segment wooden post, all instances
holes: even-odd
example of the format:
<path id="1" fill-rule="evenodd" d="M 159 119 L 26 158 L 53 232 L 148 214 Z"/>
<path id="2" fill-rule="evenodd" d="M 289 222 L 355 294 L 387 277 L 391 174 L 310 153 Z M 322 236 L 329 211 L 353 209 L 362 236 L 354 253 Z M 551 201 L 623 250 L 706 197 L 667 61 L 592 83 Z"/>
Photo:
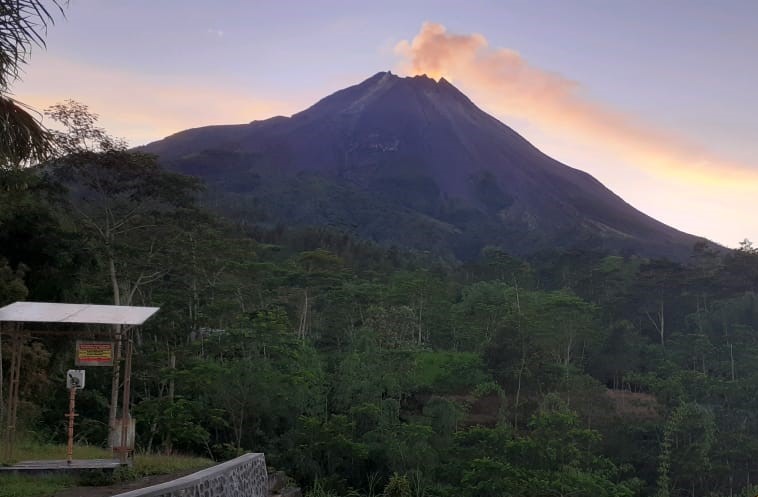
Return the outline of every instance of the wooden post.
<path id="1" fill-rule="evenodd" d="M 72 463 L 73 455 L 74 433 L 74 421 L 76 416 L 75 409 L 76 388 L 71 388 L 69 391 L 69 412 L 67 415 L 68 419 L 69 417 L 68 428 L 67 461 L 68 465 Z"/>
<path id="2" fill-rule="evenodd" d="M 6 407 L 4 391 L 4 386 L 5 380 L 3 366 L 3 346 L 2 342 L 3 332 L 3 323 L 4 322 L 0 321 L 0 427 L 5 427 L 5 411 Z M 4 439 L 4 433 L 0 433 L 0 439 Z"/>
<path id="3" fill-rule="evenodd" d="M 130 409 L 130 399 L 131 381 L 132 361 L 133 347 L 132 334 L 132 330 L 129 329 L 121 334 L 126 341 L 124 371 L 123 396 L 122 401 L 122 416 L 120 458 L 122 464 L 128 463 L 128 449 L 127 445 L 128 439 L 128 432 L 131 424 Z"/>
<path id="4" fill-rule="evenodd" d="M 14 369 L 14 363 L 13 349 L 14 345 L 13 336 L 10 332 L 8 333 L 11 362 L 9 365 L 8 376 L 8 392 L 7 401 L 3 406 L 0 419 L 3 423 L 1 436 L 3 444 L 1 456 L 7 459 L 11 459 L 10 440 L 10 409 L 12 401 L 11 400 L 11 379 Z M 5 402 L 5 397 L 2 391 L 2 387 L 0 387 L 0 402 Z M 0 361 L 0 371 L 2 367 L 2 361 Z M 2 378 L 3 384 L 6 378 Z M 2 355 L 0 351 L 0 356 Z"/>
<path id="5" fill-rule="evenodd" d="M 17 411 L 19 400 L 19 392 L 20 374 L 22 358 L 22 350 L 23 338 L 19 332 L 15 331 L 11 336 L 11 354 L 8 397 L 8 404 L 6 418 L 6 434 L 5 438 L 6 442 L 5 453 L 7 459 L 12 459 L 14 452 L 16 433 Z"/>
<path id="6" fill-rule="evenodd" d="M 115 345 L 111 384 L 111 400 L 109 408 L 108 442 L 112 449 L 115 449 L 117 439 L 115 435 L 116 431 L 116 423 L 119 397 L 120 375 L 120 364 L 122 352 L 122 327 L 119 325 L 114 325 L 113 332 L 115 335 Z"/>

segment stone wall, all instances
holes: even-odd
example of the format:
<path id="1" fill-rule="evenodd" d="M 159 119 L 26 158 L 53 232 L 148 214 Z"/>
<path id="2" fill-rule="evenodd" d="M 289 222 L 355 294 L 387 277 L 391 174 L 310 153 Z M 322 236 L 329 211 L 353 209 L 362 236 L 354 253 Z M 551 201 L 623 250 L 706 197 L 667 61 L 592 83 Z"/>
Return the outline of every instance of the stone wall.
<path id="1" fill-rule="evenodd" d="M 232 460 L 169 482 L 125 493 L 119 494 L 113 497 L 267 497 L 268 479 L 264 454 L 260 453 L 249 453 Z"/>

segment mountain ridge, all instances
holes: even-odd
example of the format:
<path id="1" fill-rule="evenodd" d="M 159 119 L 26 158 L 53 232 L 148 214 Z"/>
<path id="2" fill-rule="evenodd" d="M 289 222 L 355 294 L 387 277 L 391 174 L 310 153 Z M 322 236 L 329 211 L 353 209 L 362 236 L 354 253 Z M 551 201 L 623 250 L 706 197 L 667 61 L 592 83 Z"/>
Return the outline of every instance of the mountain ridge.
<path id="1" fill-rule="evenodd" d="M 216 190 L 238 203 L 254 198 L 265 208 L 255 214 L 256 222 L 282 222 L 300 225 L 334 225 L 375 241 L 424 250 L 449 252 L 458 257 L 469 257 L 486 245 L 498 245 L 515 254 L 526 254 L 547 248 L 583 248 L 683 259 L 700 238 L 674 229 L 635 209 L 592 176 L 547 156 L 515 131 L 481 109 L 443 77 L 437 81 L 427 76 L 402 77 L 381 71 L 362 82 L 330 94 L 309 107 L 289 117 L 280 116 L 238 125 L 217 125 L 186 130 L 140 148 L 144 151 L 157 154 L 169 169 L 202 177 Z M 378 210 L 377 215 L 398 217 L 397 229 L 355 212 L 362 210 L 361 202 Z M 428 232 L 428 240 L 415 231 Z"/>

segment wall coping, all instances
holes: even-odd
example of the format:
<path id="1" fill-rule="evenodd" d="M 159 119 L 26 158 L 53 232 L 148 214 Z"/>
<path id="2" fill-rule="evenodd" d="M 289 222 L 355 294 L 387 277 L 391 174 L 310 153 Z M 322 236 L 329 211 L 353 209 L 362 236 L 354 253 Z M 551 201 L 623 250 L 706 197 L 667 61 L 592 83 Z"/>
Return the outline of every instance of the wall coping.
<path id="1" fill-rule="evenodd" d="M 127 492 L 114 495 L 113 497 L 157 497 L 165 495 L 169 492 L 191 487 L 202 481 L 213 477 L 239 465 L 247 463 L 254 460 L 261 459 L 265 467 L 265 455 L 262 453 L 248 453 L 233 459 L 210 467 L 180 478 L 159 484 Z"/>

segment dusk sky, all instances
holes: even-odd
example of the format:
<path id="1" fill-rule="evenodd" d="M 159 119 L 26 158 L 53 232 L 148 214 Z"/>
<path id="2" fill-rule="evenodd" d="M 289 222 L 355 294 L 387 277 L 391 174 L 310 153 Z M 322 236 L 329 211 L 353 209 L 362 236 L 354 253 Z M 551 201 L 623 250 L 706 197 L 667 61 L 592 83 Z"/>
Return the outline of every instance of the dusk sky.
<path id="1" fill-rule="evenodd" d="M 405 75 L 423 73 L 449 80 L 483 109 L 508 124 L 549 155 L 569 165 L 587 171 L 638 209 L 679 229 L 734 247 L 745 237 L 758 243 L 758 62 L 758 1 L 559 1 L 319 1 L 71 0 L 66 17 L 49 30 L 47 51 L 36 50 L 21 82 L 13 87 L 16 98 L 39 109 L 70 98 L 87 104 L 108 131 L 138 146 L 180 130 L 210 124 L 247 122 L 300 111 L 322 97 L 386 69 Z"/>

